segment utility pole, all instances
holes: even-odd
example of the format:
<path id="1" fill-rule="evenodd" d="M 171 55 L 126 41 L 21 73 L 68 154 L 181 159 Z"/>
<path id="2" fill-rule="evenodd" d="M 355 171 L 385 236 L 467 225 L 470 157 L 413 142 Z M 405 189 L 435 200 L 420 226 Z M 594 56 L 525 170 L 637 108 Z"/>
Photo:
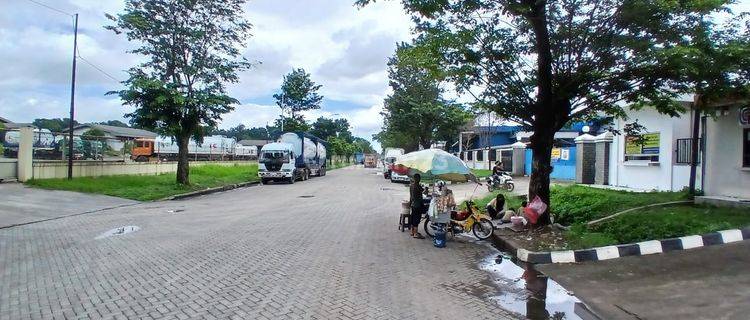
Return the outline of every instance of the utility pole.
<path id="1" fill-rule="evenodd" d="M 77 41 L 78 17 L 77 12 L 74 16 L 75 21 L 74 26 L 74 35 L 73 58 L 72 69 L 71 92 L 69 124 L 68 154 L 68 166 L 67 179 L 72 179 L 73 173 L 73 154 L 74 150 L 73 139 L 74 122 L 75 100 L 75 81 L 76 75 Z"/>

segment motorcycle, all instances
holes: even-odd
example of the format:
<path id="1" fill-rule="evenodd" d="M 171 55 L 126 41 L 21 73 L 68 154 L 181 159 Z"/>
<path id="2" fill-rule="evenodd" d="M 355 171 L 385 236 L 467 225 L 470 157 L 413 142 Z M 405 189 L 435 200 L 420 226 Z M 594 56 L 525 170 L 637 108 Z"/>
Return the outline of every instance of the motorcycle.
<path id="1" fill-rule="evenodd" d="M 486 182 L 489 192 L 493 192 L 495 190 L 505 190 L 509 192 L 513 191 L 515 186 L 514 187 L 514 182 L 512 176 L 507 172 L 502 172 L 498 175 L 494 175 L 486 177 Z"/>
<path id="2" fill-rule="evenodd" d="M 426 234 L 433 238 L 437 230 L 444 228 L 446 233 L 454 236 L 457 234 L 472 232 L 475 237 L 481 240 L 485 240 L 492 236 L 494 230 L 494 226 L 489 217 L 481 213 L 475 208 L 473 200 L 466 200 L 466 210 L 458 211 L 452 211 L 450 215 L 450 219 L 446 224 L 432 221 L 427 214 L 423 227 Z"/>

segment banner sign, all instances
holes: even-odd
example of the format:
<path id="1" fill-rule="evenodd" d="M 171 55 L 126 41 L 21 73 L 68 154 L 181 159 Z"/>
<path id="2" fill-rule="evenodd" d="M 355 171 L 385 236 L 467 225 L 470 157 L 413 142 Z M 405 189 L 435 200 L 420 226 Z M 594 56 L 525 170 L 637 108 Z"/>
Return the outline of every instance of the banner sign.
<path id="1" fill-rule="evenodd" d="M 570 149 L 566 148 L 561 150 L 561 155 L 560 159 L 563 160 L 569 160 L 570 158 Z"/>
<path id="2" fill-rule="evenodd" d="M 646 133 L 640 136 L 625 136 L 625 155 L 634 155 L 659 154 L 660 137 L 660 133 L 656 132 L 657 133 Z"/>
<path id="3" fill-rule="evenodd" d="M 551 153 L 551 157 L 553 160 L 562 158 L 561 157 L 561 148 L 553 148 Z"/>

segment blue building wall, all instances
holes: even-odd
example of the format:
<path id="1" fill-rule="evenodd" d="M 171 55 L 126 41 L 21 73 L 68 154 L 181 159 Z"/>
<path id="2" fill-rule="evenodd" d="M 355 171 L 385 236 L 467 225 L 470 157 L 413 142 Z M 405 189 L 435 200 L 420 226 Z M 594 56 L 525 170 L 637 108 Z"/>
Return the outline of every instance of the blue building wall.
<path id="1" fill-rule="evenodd" d="M 553 159 L 551 164 L 553 168 L 553 170 L 550 176 L 552 179 L 565 180 L 575 180 L 576 176 L 576 147 L 569 147 L 560 149 L 567 149 L 569 153 L 569 156 L 568 160 L 557 159 Z M 526 149 L 524 169 L 527 176 L 531 174 L 532 166 L 532 149 Z"/>
<path id="2" fill-rule="evenodd" d="M 479 127 L 480 132 L 479 136 L 473 139 L 469 149 L 480 149 L 488 147 L 486 139 L 482 137 L 488 129 L 491 133 L 489 141 L 489 146 L 499 146 L 512 144 L 516 142 L 515 133 L 522 130 L 522 126 L 502 126 L 486 127 Z"/>

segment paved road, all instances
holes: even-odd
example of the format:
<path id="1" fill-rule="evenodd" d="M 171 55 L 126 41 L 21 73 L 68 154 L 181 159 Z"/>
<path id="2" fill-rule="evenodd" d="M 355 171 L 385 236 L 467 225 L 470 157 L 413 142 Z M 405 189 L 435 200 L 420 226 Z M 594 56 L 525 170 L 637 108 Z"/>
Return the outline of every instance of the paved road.
<path id="1" fill-rule="evenodd" d="M 537 268 L 573 292 L 604 319 L 747 319 L 750 312 L 750 269 L 750 240 L 741 242 L 651 255 L 626 257 L 617 259 L 577 264 L 556 264 L 542 265 Z"/>
<path id="2" fill-rule="evenodd" d="M 477 262 L 492 250 L 469 242 L 454 241 L 445 249 L 434 248 L 428 240 L 417 240 L 395 230 L 400 202 L 407 194 L 405 186 L 390 184 L 372 170 L 351 168 L 333 171 L 327 176 L 296 184 L 252 187 L 181 201 L 146 203 L 0 230 L 0 319 L 116 318 L 359 319 L 505 319 L 513 317 L 488 298 L 498 292 L 488 274 L 477 269 Z M 141 227 L 136 232 L 99 239 L 99 235 L 112 228 L 131 225 Z"/>
<path id="3" fill-rule="evenodd" d="M 3 198 L 0 202 L 0 228 L 37 221 L 50 219 L 87 212 L 95 211 L 136 204 L 138 202 L 110 196 L 88 194 L 64 191 L 54 191 L 31 188 L 19 183 L 1 183 L 0 188 L 0 194 Z"/>

